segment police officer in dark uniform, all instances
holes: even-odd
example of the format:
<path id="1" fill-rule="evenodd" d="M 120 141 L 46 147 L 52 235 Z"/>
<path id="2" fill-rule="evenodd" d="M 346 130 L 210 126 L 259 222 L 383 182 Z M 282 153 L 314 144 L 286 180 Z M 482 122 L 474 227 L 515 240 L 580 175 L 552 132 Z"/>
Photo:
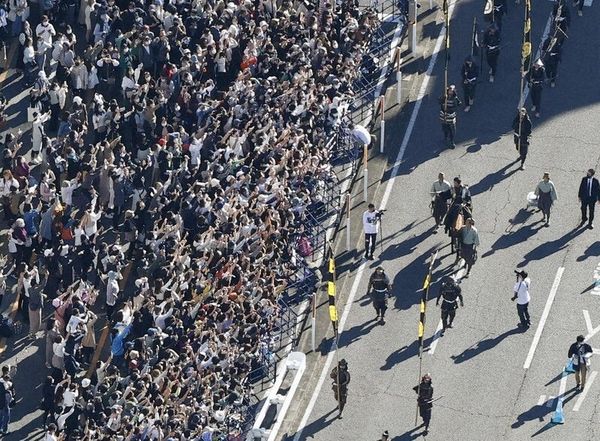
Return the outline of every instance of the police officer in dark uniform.
<path id="1" fill-rule="evenodd" d="M 333 380 L 332 385 L 332 389 L 334 392 L 335 399 L 338 403 L 338 408 L 339 412 L 338 417 L 341 418 L 346 403 L 348 390 L 348 385 L 351 379 L 347 363 L 345 359 L 341 359 L 338 363 L 338 366 L 333 368 L 330 374 L 330 378 Z"/>
<path id="2" fill-rule="evenodd" d="M 496 24 L 492 23 L 485 31 L 483 41 L 486 51 L 486 58 L 489 68 L 489 82 L 493 84 L 496 75 L 498 60 L 500 53 L 500 45 L 501 39 L 499 30 Z"/>
<path id="3" fill-rule="evenodd" d="M 433 393 L 432 380 L 430 374 L 425 374 L 422 378 L 420 384 L 412 389 L 418 394 L 417 400 L 419 409 L 419 413 L 423 421 L 423 425 L 425 426 L 424 435 L 428 435 L 428 430 L 430 423 L 433 404 Z"/>
<path id="4" fill-rule="evenodd" d="M 387 308 L 387 299 L 391 291 L 391 284 L 383 269 L 380 265 L 370 277 L 368 291 L 373 302 L 373 306 L 377 315 L 375 320 L 379 319 L 381 324 L 385 324 L 384 316 Z"/>
<path id="5" fill-rule="evenodd" d="M 550 82 L 550 86 L 554 89 L 557 75 L 558 65 L 561 61 L 561 46 L 558 42 L 556 37 L 549 37 L 545 39 L 542 45 L 543 61 L 545 68 L 547 77 Z"/>
<path id="6" fill-rule="evenodd" d="M 535 114 L 536 118 L 540 118 L 541 102 L 542 92 L 546 78 L 546 73 L 542 60 L 538 59 L 526 75 L 530 87 L 532 103 L 533 103 L 532 110 Z"/>
<path id="7" fill-rule="evenodd" d="M 456 283 L 453 278 L 446 276 L 442 280 L 436 303 L 439 307 L 440 299 L 442 300 L 441 311 L 441 316 L 443 327 L 441 334 L 443 336 L 447 328 L 453 328 L 452 324 L 454 320 L 459 301 L 461 306 L 464 307 L 463 298 L 460 287 Z"/>
<path id="8" fill-rule="evenodd" d="M 468 56 L 465 60 L 461 70 L 461 74 L 463 82 L 464 97 L 466 105 L 464 111 L 469 112 L 474 100 L 475 90 L 478 76 L 479 72 L 479 68 L 474 61 L 472 56 Z"/>
<path id="9" fill-rule="evenodd" d="M 448 144 L 448 148 L 455 148 L 455 144 L 454 139 L 456 131 L 456 112 L 458 107 L 462 104 L 456 93 L 455 86 L 453 84 L 447 88 L 446 92 L 439 100 L 441 108 L 440 113 L 440 119 L 445 140 Z"/>

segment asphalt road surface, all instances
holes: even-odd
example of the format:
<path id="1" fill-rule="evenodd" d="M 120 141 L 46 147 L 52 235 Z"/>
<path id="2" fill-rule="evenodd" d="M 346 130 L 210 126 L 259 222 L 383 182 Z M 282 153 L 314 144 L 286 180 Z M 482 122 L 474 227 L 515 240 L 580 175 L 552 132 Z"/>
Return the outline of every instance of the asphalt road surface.
<path id="1" fill-rule="evenodd" d="M 339 257 L 337 266 L 352 267 L 351 275 L 339 286 L 339 317 L 345 312 L 339 352 L 322 355 L 321 365 L 338 357 L 347 359 L 352 377 L 344 417 L 339 420 L 328 374 L 304 378 L 308 384 L 300 396 L 304 410 L 295 415 L 297 431 L 288 432 L 288 440 L 377 440 L 385 429 L 394 441 L 422 438 L 423 427 L 415 427 L 416 395 L 412 389 L 418 382 L 419 362 L 417 341 L 418 305 L 429 256 L 442 245 L 434 270 L 431 296 L 437 295 L 438 281 L 445 274 L 463 275 L 450 254 L 447 235 L 433 233 L 428 191 L 440 171 L 445 172 L 448 180 L 460 175 L 473 194 L 474 213 L 481 240 L 478 259 L 469 279 L 460 279 L 466 307 L 459 309 L 453 328 L 440 338 L 434 336 L 440 319 L 439 308 L 428 302 L 426 332 L 428 351 L 423 354 L 423 373 L 431 372 L 436 400 L 428 440 L 600 440 L 598 412 L 600 357 L 593 356 L 587 390 L 575 394 L 573 375 L 562 376 L 568 348 L 578 334 L 589 335 L 588 343 L 600 349 L 600 289 L 594 291 L 595 272 L 600 262 L 599 223 L 594 231 L 578 227 L 580 215 L 577 193 L 579 182 L 589 167 L 600 169 L 599 130 L 600 115 L 598 6 L 584 7 L 584 17 L 578 17 L 572 8 L 572 24 L 555 88 L 543 90 L 541 119 L 533 119 L 533 135 L 525 171 L 520 171 L 510 129 L 519 98 L 519 75 L 523 6 L 509 1 L 509 15 L 504 19 L 502 52 L 495 84 L 488 83 L 485 66 L 471 112 L 458 114 L 457 149 L 445 150 L 439 123 L 437 98 L 442 94 L 444 80 L 442 55 L 438 59 L 396 175 L 387 172 L 377 193 L 376 204 L 385 199 L 387 211 L 383 226 L 383 250 L 374 261 L 362 262 L 352 252 Z M 468 52 L 473 16 L 482 24 L 483 1 L 460 1 L 452 11 L 450 81 L 461 91 L 459 69 Z M 375 313 L 365 294 L 369 275 L 381 264 L 395 284 L 384 327 L 375 322 Z M 526 197 L 548 170 L 559 194 L 548 229 L 543 226 L 541 213 L 526 209 Z M 511 300 L 515 269 L 525 269 L 532 278 L 530 311 L 533 325 L 526 333 L 519 329 L 515 304 Z M 391 168 L 407 128 L 406 118 L 389 119 L 386 125 L 386 148 Z M 539 46 L 553 3 L 540 0 L 533 3 L 532 19 L 534 48 Z M 564 402 L 565 425 L 549 424 L 560 395 Z M 432 48 L 442 25 L 424 29 Z M 344 310 L 350 296 L 351 310 Z"/>

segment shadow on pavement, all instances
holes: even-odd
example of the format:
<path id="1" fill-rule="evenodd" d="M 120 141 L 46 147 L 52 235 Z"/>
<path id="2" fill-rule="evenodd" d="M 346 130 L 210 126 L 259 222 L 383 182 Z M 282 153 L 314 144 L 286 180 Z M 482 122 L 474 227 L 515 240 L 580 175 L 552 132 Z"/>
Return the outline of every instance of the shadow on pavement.
<path id="1" fill-rule="evenodd" d="M 506 338 L 512 335 L 519 334 L 525 332 L 523 328 L 514 328 L 503 333 L 493 338 L 489 338 L 482 340 L 478 342 L 473 346 L 467 349 L 460 354 L 455 356 L 451 356 L 455 364 L 459 364 L 465 362 L 482 353 L 495 347 L 500 343 Z"/>
<path id="2" fill-rule="evenodd" d="M 543 243 L 526 254 L 523 259 L 517 266 L 519 268 L 526 266 L 529 262 L 543 259 L 567 247 L 568 243 L 588 229 L 582 228 L 578 228 L 576 227 L 561 237 L 555 240 Z"/>
<path id="3" fill-rule="evenodd" d="M 484 178 L 480 181 L 476 183 L 469 186 L 470 192 L 473 197 L 477 195 L 491 190 L 497 184 L 508 178 L 518 171 L 518 168 L 516 168 L 507 172 L 509 168 L 519 161 L 518 159 L 507 164 L 496 172 L 489 174 Z"/>
<path id="4" fill-rule="evenodd" d="M 577 257 L 576 261 L 581 262 L 586 260 L 590 257 L 596 257 L 600 256 L 600 241 L 596 241 L 588 247 L 582 255 Z"/>
<path id="5" fill-rule="evenodd" d="M 339 347 L 343 347 L 348 346 L 355 342 L 359 340 L 365 335 L 378 325 L 379 321 L 374 319 L 372 319 L 361 324 L 353 326 L 353 327 L 343 331 L 340 337 Z"/>
<path id="6" fill-rule="evenodd" d="M 329 425 L 336 418 L 332 418 L 328 419 L 333 413 L 337 411 L 337 407 L 333 408 L 333 409 L 310 424 L 304 427 L 302 434 L 302 439 L 309 439 Z M 296 434 L 291 434 L 293 435 L 288 435 L 285 439 L 289 440 L 293 440 Z"/>
<path id="7" fill-rule="evenodd" d="M 395 437 L 390 440 L 393 441 L 409 441 L 414 440 L 424 435 L 424 430 L 419 432 L 416 431 L 423 427 L 421 423 L 421 425 L 410 430 L 401 435 Z"/>
<path id="8" fill-rule="evenodd" d="M 492 255 L 497 251 L 509 248 L 525 241 L 536 234 L 542 227 L 541 220 L 539 220 L 532 224 L 521 227 L 520 229 L 514 232 L 506 233 L 499 237 L 492 245 L 490 250 L 481 255 L 482 258 L 488 257 Z M 534 225 L 539 224 L 537 227 Z"/>

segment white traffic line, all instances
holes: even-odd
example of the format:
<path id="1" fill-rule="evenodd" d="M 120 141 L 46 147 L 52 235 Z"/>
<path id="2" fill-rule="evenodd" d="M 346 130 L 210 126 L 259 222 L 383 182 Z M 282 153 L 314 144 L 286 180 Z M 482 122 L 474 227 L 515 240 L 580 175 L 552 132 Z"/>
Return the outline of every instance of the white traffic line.
<path id="1" fill-rule="evenodd" d="M 561 278 L 565 268 L 561 266 L 557 271 L 553 284 L 544 309 L 536 330 L 531 346 L 523 367 L 524 369 L 528 369 L 530 366 L 542 333 L 546 321 L 549 315 L 552 304 L 556 295 Z"/>
<path id="2" fill-rule="evenodd" d="M 437 344 L 441 336 L 441 332 L 443 327 L 443 323 L 441 318 L 437 327 L 431 344 L 428 350 L 428 353 L 432 355 L 436 352 L 435 351 Z"/>
<path id="3" fill-rule="evenodd" d="M 381 202 L 381 207 L 385 208 L 389 198 L 402 160 L 411 135 L 431 78 L 432 73 L 443 43 L 445 34 L 445 26 L 442 26 L 435 45 L 434 50 L 431 56 L 429 65 L 424 77 L 412 114 L 404 136 L 402 144 L 397 156 Z M 302 418 L 293 440 L 299 441 L 313 410 L 328 373 L 337 349 L 332 346 L 332 350 L 330 350 L 317 384 Z M 340 335 L 343 331 L 345 322 L 349 314 L 359 287 L 367 262 L 363 262 L 359 268 L 356 275 L 339 324 L 339 329 Z M 455 0 L 450 2 L 448 13 L 451 17 L 455 4 Z"/>
<path id="4" fill-rule="evenodd" d="M 547 408 L 552 408 L 556 397 L 554 396 L 549 396 L 546 405 Z"/>
<path id="5" fill-rule="evenodd" d="M 597 371 L 593 371 L 590 375 L 586 382 L 586 384 L 583 391 L 582 392 L 579 396 L 573 408 L 573 411 L 577 412 L 580 408 L 587 395 L 587 394 L 593 383 L 597 375 Z"/>
<path id="6" fill-rule="evenodd" d="M 540 395 L 540 397 L 538 401 L 537 405 L 540 406 L 544 404 L 546 400 L 546 395 Z"/>
<path id="7" fill-rule="evenodd" d="M 599 263 L 594 271 L 593 278 L 595 286 L 594 287 L 591 292 L 591 295 L 596 295 L 600 296 L 600 263 Z"/>
<path id="8" fill-rule="evenodd" d="M 564 398 L 564 395 L 566 391 L 567 383 L 567 378 L 569 374 L 565 371 L 563 370 L 559 386 L 559 393 L 558 398 Z"/>
<path id="9" fill-rule="evenodd" d="M 586 323 L 586 326 L 588 334 L 585 336 L 585 340 L 589 340 L 590 339 L 599 332 L 600 332 L 600 325 L 594 329 L 589 312 L 587 310 L 583 310 L 584 319 Z"/>

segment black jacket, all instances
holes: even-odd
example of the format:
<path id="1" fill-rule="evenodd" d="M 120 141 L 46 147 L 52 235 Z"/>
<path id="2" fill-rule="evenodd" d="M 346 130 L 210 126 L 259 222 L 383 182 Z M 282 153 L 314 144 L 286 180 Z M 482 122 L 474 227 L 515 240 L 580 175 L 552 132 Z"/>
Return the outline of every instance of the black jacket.
<path id="1" fill-rule="evenodd" d="M 568 352 L 568 358 L 574 357 L 572 356 L 575 355 L 579 354 L 581 359 L 583 355 L 588 353 L 592 353 L 593 351 L 590 345 L 586 343 L 582 343 L 580 347 L 577 342 L 571 345 Z M 583 360 L 577 360 L 577 364 Z"/>
<path id="2" fill-rule="evenodd" d="M 582 201 L 590 202 L 594 202 L 600 200 L 600 183 L 596 177 L 592 177 L 591 190 L 591 196 L 589 189 L 588 178 L 587 176 L 582 179 L 579 187 L 578 196 Z"/>
<path id="3" fill-rule="evenodd" d="M 522 140 L 527 140 L 532 132 L 532 125 L 531 120 L 528 116 L 522 120 L 520 124 L 519 123 L 520 116 L 521 115 L 517 114 L 513 121 L 512 127 L 516 136 L 518 136 L 520 129 L 520 136 Z"/>

